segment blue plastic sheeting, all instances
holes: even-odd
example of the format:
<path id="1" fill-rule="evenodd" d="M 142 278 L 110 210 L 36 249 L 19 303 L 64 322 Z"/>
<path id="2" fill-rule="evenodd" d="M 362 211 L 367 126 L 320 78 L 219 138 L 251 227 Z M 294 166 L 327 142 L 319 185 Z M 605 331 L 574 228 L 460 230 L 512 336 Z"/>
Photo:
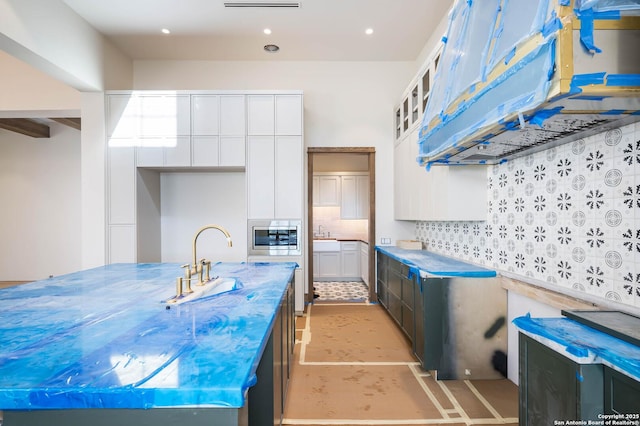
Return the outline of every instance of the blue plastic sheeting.
<path id="1" fill-rule="evenodd" d="M 496 276 L 496 272 L 488 269 L 438 254 L 423 250 L 412 250 L 404 249 L 393 246 L 376 246 L 376 250 L 381 252 L 409 266 L 412 274 L 418 274 L 423 277 L 430 275 L 446 277 L 470 277 L 479 278 Z"/>
<path id="2" fill-rule="evenodd" d="M 530 38 L 542 30 L 549 10 L 549 0 L 504 0 L 498 24 L 499 27 L 494 34 L 495 43 L 494 48 L 489 57 L 487 74 L 517 45 Z"/>
<path id="3" fill-rule="evenodd" d="M 175 279 L 183 273 L 180 264 L 115 264 L 1 290 L 0 303 L 3 319 L 0 323 L 0 409 L 13 410 L 97 408 L 214 407 L 243 407 L 247 389 L 256 383 L 256 370 L 271 331 L 280 302 L 297 265 L 293 263 L 219 263 L 212 267 L 212 276 L 235 278 L 243 283 L 243 288 L 168 308 L 163 301 L 175 295 Z"/>
<path id="4" fill-rule="evenodd" d="M 578 363 L 601 363 L 637 380 L 640 381 L 640 347 L 636 346 L 567 318 L 532 318 L 528 315 L 513 320 L 514 325 L 527 335 L 556 350 L 564 350 L 568 354 L 578 358 L 585 358 Z"/>
<path id="5" fill-rule="evenodd" d="M 576 0 L 576 9 L 582 11 L 592 9 L 597 12 L 614 11 L 640 11 L 640 0 Z"/>
<path id="6" fill-rule="evenodd" d="M 419 143 L 420 147 L 419 152 L 421 157 L 433 157 L 449 147 L 455 147 L 466 136 L 485 126 L 496 124 L 510 113 L 522 112 L 534 109 L 543 103 L 547 96 L 550 84 L 550 74 L 553 69 L 555 61 L 555 41 L 540 46 L 480 91 L 470 100 L 461 106 L 444 121 L 429 131 L 423 132 L 429 124 L 423 121 Z"/>

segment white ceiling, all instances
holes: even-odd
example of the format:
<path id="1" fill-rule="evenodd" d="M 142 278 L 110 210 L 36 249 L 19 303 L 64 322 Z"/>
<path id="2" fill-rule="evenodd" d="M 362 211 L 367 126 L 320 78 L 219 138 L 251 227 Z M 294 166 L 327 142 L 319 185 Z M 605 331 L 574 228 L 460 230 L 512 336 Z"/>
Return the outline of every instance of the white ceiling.
<path id="1" fill-rule="evenodd" d="M 396 61 L 415 60 L 436 26 L 449 10 L 454 0 L 299 0 L 300 8 L 225 8 L 222 0 L 62 0 L 132 59 L 185 60 L 287 60 Z M 268 53 L 263 50 L 265 44 L 277 44 L 281 50 L 276 53 Z M 162 35 L 161 28 L 171 29 L 171 35 Z M 374 28 L 374 33 L 369 36 L 364 34 L 366 28 Z M 271 28 L 272 35 L 264 35 L 263 28 Z"/>

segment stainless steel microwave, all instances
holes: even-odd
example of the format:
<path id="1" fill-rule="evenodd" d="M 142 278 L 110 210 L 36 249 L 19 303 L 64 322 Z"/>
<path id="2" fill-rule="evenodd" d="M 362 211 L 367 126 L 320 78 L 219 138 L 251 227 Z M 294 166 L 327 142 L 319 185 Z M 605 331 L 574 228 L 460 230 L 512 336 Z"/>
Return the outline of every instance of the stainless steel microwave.
<path id="1" fill-rule="evenodd" d="M 248 255 L 289 256 L 298 256 L 302 254 L 302 243 L 301 220 L 248 220 Z"/>

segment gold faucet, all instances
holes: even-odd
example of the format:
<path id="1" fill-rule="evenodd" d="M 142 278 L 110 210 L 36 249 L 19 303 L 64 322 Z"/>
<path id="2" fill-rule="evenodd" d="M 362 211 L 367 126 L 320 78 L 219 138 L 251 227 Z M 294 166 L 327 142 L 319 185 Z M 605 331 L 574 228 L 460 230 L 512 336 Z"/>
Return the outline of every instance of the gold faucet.
<path id="1" fill-rule="evenodd" d="M 196 285 L 201 286 L 205 285 L 211 279 L 210 277 L 211 261 L 204 259 L 204 258 L 197 262 L 197 256 L 196 249 L 198 236 L 204 231 L 208 229 L 216 229 L 222 232 L 225 236 L 229 247 L 232 247 L 232 243 L 231 236 L 225 228 L 217 225 L 207 225 L 198 230 L 193 239 L 193 264 L 188 263 L 180 266 L 185 270 L 185 277 L 178 277 L 176 281 L 176 296 L 168 300 L 167 303 L 175 303 L 185 294 L 193 293 L 191 286 L 193 275 L 198 275 L 198 281 Z M 183 289 L 183 283 L 186 283 L 186 288 Z"/>
<path id="2" fill-rule="evenodd" d="M 185 278 L 190 280 L 192 275 L 198 275 L 198 281 L 197 285 L 203 285 L 210 280 L 210 275 L 211 261 L 204 259 L 197 260 L 197 239 L 202 232 L 208 229 L 216 229 L 222 232 L 226 236 L 228 247 L 232 247 L 232 241 L 229 232 L 224 228 L 218 225 L 212 225 L 207 225 L 198 230 L 193 239 L 192 247 L 193 255 L 193 264 L 185 268 Z M 206 279 L 203 279 L 203 275 L 206 271 Z"/>

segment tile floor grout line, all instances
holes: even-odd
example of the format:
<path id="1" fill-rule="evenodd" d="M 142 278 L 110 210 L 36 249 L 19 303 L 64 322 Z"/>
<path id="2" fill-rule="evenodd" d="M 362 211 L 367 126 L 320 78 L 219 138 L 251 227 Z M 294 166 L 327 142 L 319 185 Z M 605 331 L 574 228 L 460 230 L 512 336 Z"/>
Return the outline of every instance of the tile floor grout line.
<path id="1" fill-rule="evenodd" d="M 476 397 L 488 410 L 496 419 L 502 419 L 502 417 L 499 413 L 468 379 L 463 381 L 471 391 Z"/>
<path id="2" fill-rule="evenodd" d="M 410 364 L 409 368 L 414 376 L 414 377 L 427 396 L 431 401 L 438 411 L 443 418 L 446 419 L 450 418 L 449 414 L 446 411 L 429 388 L 424 380 L 421 380 L 419 375 L 418 369 L 414 366 Z"/>

